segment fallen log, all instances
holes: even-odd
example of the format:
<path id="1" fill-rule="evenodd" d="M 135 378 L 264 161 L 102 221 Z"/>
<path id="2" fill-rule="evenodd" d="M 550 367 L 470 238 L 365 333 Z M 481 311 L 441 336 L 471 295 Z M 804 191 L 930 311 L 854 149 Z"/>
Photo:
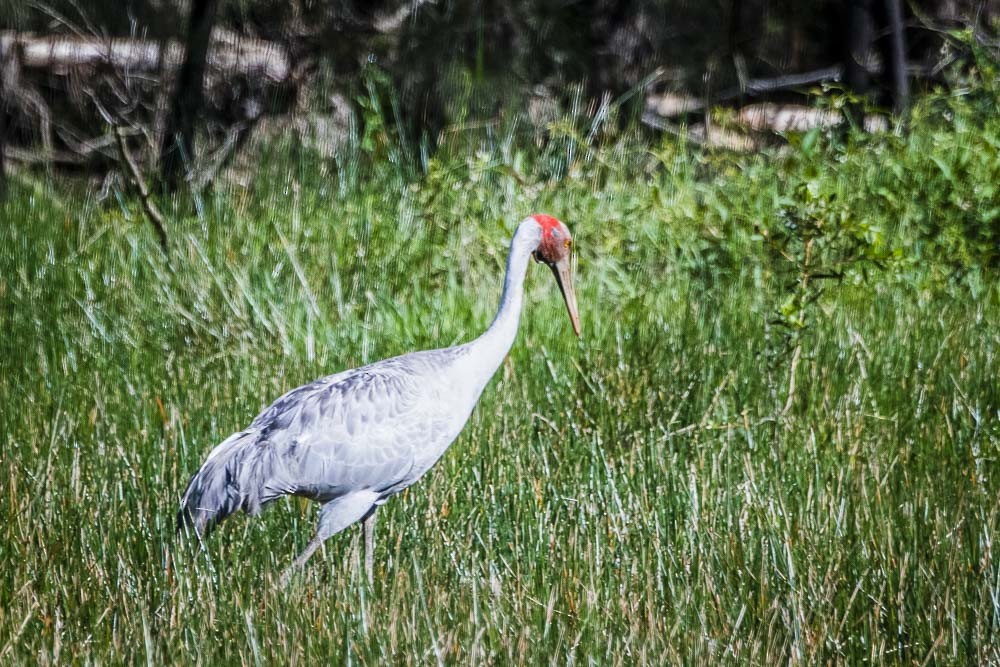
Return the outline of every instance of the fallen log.
<path id="1" fill-rule="evenodd" d="M 133 75 L 154 75 L 164 72 L 171 75 L 180 67 L 184 55 L 182 45 L 174 40 L 163 43 L 157 41 L 122 38 L 101 39 L 59 35 L 39 36 L 32 34 L 7 31 L 0 33 L 0 55 L 14 51 L 21 68 L 41 70 L 56 74 L 64 74 L 73 69 L 97 68 L 110 69 L 126 77 Z M 236 75 L 264 81 L 270 85 L 290 83 L 293 71 L 290 55 L 282 45 L 262 40 L 238 36 L 228 32 L 216 30 L 213 34 L 207 57 L 207 65 L 210 76 L 226 77 Z"/>
<path id="2" fill-rule="evenodd" d="M 723 128 L 707 123 L 693 123 L 686 127 L 673 124 L 663 115 L 656 112 L 665 106 L 654 102 L 666 99 L 662 96 L 656 98 L 641 118 L 643 124 L 681 137 L 696 144 L 712 148 L 721 148 L 741 152 L 754 151 L 766 145 L 772 145 L 783 136 L 789 133 L 802 133 L 817 128 L 829 129 L 845 123 L 848 119 L 841 111 L 830 109 L 821 109 L 795 104 L 758 103 L 747 105 L 737 110 Z M 868 133 L 889 132 L 890 126 L 887 116 L 875 114 L 865 114 L 861 121 L 861 128 Z"/>
<path id="3" fill-rule="evenodd" d="M 801 105 L 789 104 L 759 103 L 748 105 L 740 109 L 736 116 L 736 124 L 745 128 L 759 132 L 767 131 L 776 133 L 797 132 L 804 132 L 817 128 L 831 128 L 847 121 L 842 112 L 832 109 L 820 109 Z M 866 114 L 862 120 L 862 127 L 866 132 L 873 133 L 886 132 L 889 128 L 889 121 L 884 115 Z"/>
<path id="4" fill-rule="evenodd" d="M 711 105 L 731 103 L 743 97 L 763 96 L 780 91 L 797 89 L 810 84 L 839 81 L 842 75 L 842 68 L 838 65 L 811 71 L 786 75 L 773 78 L 747 79 L 740 86 L 724 90 L 707 101 Z M 648 114 L 668 119 L 693 114 L 703 114 L 705 110 L 706 100 L 692 95 L 674 91 L 647 94 L 645 107 Z"/>
<path id="5" fill-rule="evenodd" d="M 155 146 L 164 129 L 164 114 L 172 87 L 184 59 L 184 48 L 177 42 L 91 36 L 42 35 L 0 31 L 0 62 L 5 64 L 0 95 L 7 105 L 7 156 L 15 161 L 92 168 L 120 162 L 121 154 L 113 148 L 109 125 L 142 128 Z M 207 54 L 201 119 L 209 145 L 228 136 L 228 128 L 239 127 L 246 131 L 263 115 L 286 112 L 293 106 L 300 81 L 288 50 L 282 44 L 240 36 L 224 30 L 214 30 Z M 135 153 L 140 162 L 155 159 L 155 149 Z"/>

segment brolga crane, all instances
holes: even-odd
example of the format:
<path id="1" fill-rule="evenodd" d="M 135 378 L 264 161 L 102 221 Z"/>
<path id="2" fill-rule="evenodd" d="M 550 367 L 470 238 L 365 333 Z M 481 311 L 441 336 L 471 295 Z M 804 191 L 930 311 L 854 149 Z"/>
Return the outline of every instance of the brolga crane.
<path id="1" fill-rule="evenodd" d="M 188 485 L 178 515 L 178 530 L 189 524 L 200 538 L 212 526 L 239 509 L 254 516 L 268 503 L 284 495 L 302 496 L 321 503 L 317 531 L 303 551 L 283 573 L 282 582 L 304 565 L 325 540 L 360 520 L 364 525 L 366 577 L 372 582 L 375 511 L 391 497 L 418 481 L 440 458 L 462 430 L 483 391 L 515 341 L 521 311 L 524 281 L 531 257 L 551 268 L 561 292 L 576 336 L 581 334 L 570 266 L 572 239 L 567 226 L 552 216 L 537 214 L 521 220 L 511 241 L 499 310 L 486 332 L 472 341 L 455 347 L 410 353 L 329 376 L 285 393 L 253 420 L 249 427 L 232 435 L 214 448 Z"/>

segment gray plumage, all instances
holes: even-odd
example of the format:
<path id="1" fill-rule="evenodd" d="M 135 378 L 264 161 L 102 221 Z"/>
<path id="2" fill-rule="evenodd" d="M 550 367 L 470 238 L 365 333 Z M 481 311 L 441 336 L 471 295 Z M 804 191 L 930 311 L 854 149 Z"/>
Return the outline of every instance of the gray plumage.
<path id="1" fill-rule="evenodd" d="M 324 540 L 359 520 L 364 520 L 366 547 L 366 569 L 371 579 L 375 508 L 415 482 L 433 466 L 459 434 L 489 380 L 513 343 L 517 328 L 528 258 L 539 246 L 545 229 L 532 217 L 522 222 L 512 241 L 500 310 L 488 331 L 472 342 L 452 348 L 411 353 L 326 377 L 288 392 L 257 416 L 246 430 L 235 433 L 214 448 L 188 485 L 178 515 L 179 529 L 188 524 L 200 535 L 238 509 L 254 516 L 267 504 L 284 495 L 304 496 L 322 504 L 316 535 L 284 576 L 305 563 Z M 570 313 L 575 316 L 575 298 Z"/>
<path id="2" fill-rule="evenodd" d="M 443 371 L 462 351 L 455 349 L 413 353 L 323 378 L 284 394 L 255 418 L 247 429 L 234 434 L 214 449 L 192 480 L 184 496 L 179 521 L 190 520 L 200 534 L 238 509 L 254 516 L 268 503 L 283 495 L 299 495 L 327 504 L 359 490 L 374 492 L 377 504 L 419 479 L 431 449 L 443 453 L 450 432 L 448 412 L 427 404 Z"/>

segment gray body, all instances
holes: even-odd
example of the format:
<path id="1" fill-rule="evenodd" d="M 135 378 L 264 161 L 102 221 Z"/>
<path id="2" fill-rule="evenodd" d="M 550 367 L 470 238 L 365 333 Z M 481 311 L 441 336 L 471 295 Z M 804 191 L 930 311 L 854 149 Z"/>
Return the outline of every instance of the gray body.
<path id="1" fill-rule="evenodd" d="M 246 430 L 233 434 L 213 450 L 191 482 L 182 502 L 182 519 L 189 518 L 199 534 L 238 509 L 256 515 L 264 505 L 284 495 L 299 495 L 324 503 L 324 515 L 335 516 L 340 505 L 357 506 L 349 512 L 355 522 L 371 509 L 417 481 L 440 457 L 462 429 L 483 388 L 454 385 L 458 361 L 469 351 L 461 347 L 412 353 L 322 378 L 286 393 L 256 417 Z"/>
<path id="2" fill-rule="evenodd" d="M 294 565 L 300 567 L 327 538 L 364 518 L 366 531 L 366 568 L 371 579 L 374 510 L 395 494 L 415 483 L 437 462 L 464 427 L 483 390 L 515 340 L 521 307 L 524 279 L 531 253 L 537 248 L 543 231 L 532 217 L 520 223 L 511 246 L 499 312 L 488 330 L 474 341 L 452 348 L 411 353 L 332 375 L 286 393 L 256 417 L 247 429 L 236 433 L 214 448 L 192 479 L 184 495 L 178 517 L 179 527 L 190 523 L 199 535 L 238 509 L 254 516 L 268 503 L 284 495 L 304 496 L 323 504 L 316 534 Z"/>

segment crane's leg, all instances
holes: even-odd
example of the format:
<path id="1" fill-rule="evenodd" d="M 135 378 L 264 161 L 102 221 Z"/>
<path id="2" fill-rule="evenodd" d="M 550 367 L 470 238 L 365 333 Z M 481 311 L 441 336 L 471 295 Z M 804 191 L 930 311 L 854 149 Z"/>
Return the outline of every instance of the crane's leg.
<path id="1" fill-rule="evenodd" d="M 363 525 L 365 544 L 365 569 L 369 585 L 373 585 L 374 536 L 376 519 L 374 514 L 378 506 L 373 506 L 368 512 L 363 519 Z"/>
<path id="2" fill-rule="evenodd" d="M 282 586 L 286 586 L 290 578 L 296 571 L 302 568 L 319 547 L 330 537 L 341 531 L 365 517 L 378 498 L 378 493 L 366 490 L 348 494 L 324 504 L 321 509 L 319 523 L 315 534 L 301 554 L 295 560 L 282 574 L 280 582 Z"/>

